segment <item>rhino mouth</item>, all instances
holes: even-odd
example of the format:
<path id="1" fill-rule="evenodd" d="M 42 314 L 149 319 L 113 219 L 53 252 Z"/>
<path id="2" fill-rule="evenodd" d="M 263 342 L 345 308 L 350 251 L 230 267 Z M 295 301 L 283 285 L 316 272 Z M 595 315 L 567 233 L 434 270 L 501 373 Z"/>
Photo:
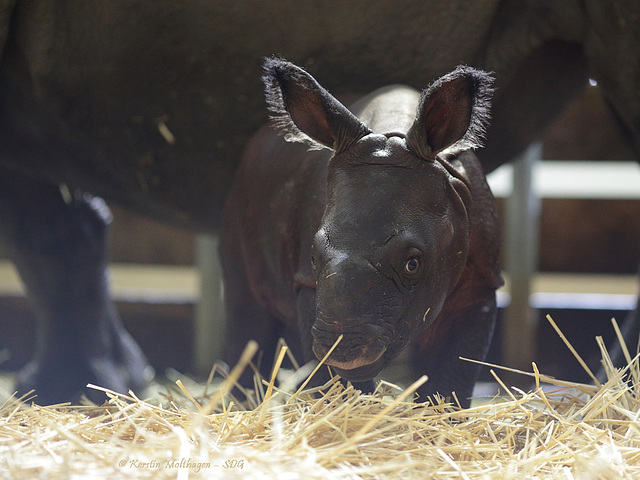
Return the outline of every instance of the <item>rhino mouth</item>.
<path id="1" fill-rule="evenodd" d="M 381 357 L 379 360 L 371 364 L 352 369 L 343 369 L 333 365 L 334 370 L 340 375 L 340 377 L 348 381 L 355 382 L 361 382 L 373 379 L 377 375 L 383 370 L 386 365 L 384 357 Z"/>
<path id="2" fill-rule="evenodd" d="M 353 370 L 371 365 L 378 361 L 386 351 L 386 347 L 373 354 L 362 354 L 349 360 L 340 360 L 330 357 L 324 362 L 327 364 L 343 371 L 349 370 Z"/>
<path id="3" fill-rule="evenodd" d="M 385 365 L 385 355 L 390 339 L 382 327 L 370 325 L 355 328 L 340 332 L 323 330 L 314 324 L 313 333 L 313 351 L 318 360 L 322 360 L 333 346 L 341 332 L 344 336 L 342 341 L 338 344 L 329 357 L 325 360 L 325 364 L 333 367 L 340 376 L 348 380 L 356 381 L 369 380 L 379 373 Z"/>

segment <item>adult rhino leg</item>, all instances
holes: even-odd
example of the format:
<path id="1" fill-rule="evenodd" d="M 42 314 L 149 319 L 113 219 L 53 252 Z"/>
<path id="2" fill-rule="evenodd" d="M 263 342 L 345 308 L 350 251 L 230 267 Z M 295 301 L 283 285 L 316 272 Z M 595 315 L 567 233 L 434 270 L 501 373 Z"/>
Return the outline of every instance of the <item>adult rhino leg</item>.
<path id="1" fill-rule="evenodd" d="M 486 358 L 493 334 L 496 320 L 497 308 L 494 289 L 485 287 L 476 287 L 460 292 L 454 293 L 455 297 L 449 300 L 433 325 L 419 337 L 420 348 L 413 362 L 416 373 L 428 375 L 428 381 L 419 389 L 420 399 L 437 394 L 449 399 L 454 391 L 462 407 L 468 407 L 475 383 L 479 375 L 480 365 L 459 359 L 460 357 L 482 361 Z"/>
<path id="2" fill-rule="evenodd" d="M 106 270 L 107 255 L 106 242 L 107 228 L 111 218 L 109 210 L 101 200 L 84 193 L 56 187 L 11 174 L 0 179 L 0 245 L 15 264 L 37 317 L 35 357 L 17 374 L 17 388 L 20 393 L 35 389 L 38 403 L 45 404 L 78 400 L 82 393 L 95 401 L 104 401 L 104 394 L 85 387 L 91 383 L 125 393 L 130 389 L 140 389 L 146 385 L 152 371 L 139 347 L 124 328 L 109 294 Z"/>

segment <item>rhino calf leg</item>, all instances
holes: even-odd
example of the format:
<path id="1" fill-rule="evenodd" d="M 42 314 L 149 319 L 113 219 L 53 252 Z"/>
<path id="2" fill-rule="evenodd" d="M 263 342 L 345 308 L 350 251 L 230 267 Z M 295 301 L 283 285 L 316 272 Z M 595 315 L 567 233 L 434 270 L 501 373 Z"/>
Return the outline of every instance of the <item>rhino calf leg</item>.
<path id="1" fill-rule="evenodd" d="M 225 334 L 224 351 L 223 358 L 230 368 L 236 366 L 248 342 L 252 340 L 257 342 L 260 349 L 260 356 L 251 360 L 258 368 L 261 375 L 267 379 L 270 374 L 276 351 L 278 340 L 284 332 L 282 323 L 272 315 L 256 301 L 251 290 L 244 270 L 242 258 L 236 253 L 237 244 L 223 236 L 220 245 L 220 255 L 222 267 L 224 272 Z M 245 368 L 239 380 L 239 384 L 244 388 L 254 389 L 254 371 L 250 368 Z"/>
<path id="2" fill-rule="evenodd" d="M 110 213 L 101 200 L 84 194 L 12 176 L 11 180 L 0 181 L 0 244 L 17 268 L 36 316 L 36 352 L 34 358 L 17 375 L 17 388 L 20 393 L 35 389 L 38 403 L 45 404 L 78 400 L 83 393 L 96 402 L 107 398 L 100 392 L 85 388 L 89 382 L 124 393 L 144 387 L 152 371 L 139 347 L 124 328 L 109 294 L 106 270 L 107 255 L 106 236 Z"/>
<path id="3" fill-rule="evenodd" d="M 486 358 L 493 334 L 496 319 L 497 309 L 494 289 L 485 288 L 474 291 L 473 300 L 458 303 L 454 300 L 451 307 L 442 311 L 441 316 L 436 322 L 443 326 L 430 335 L 426 335 L 421 338 L 419 351 L 413 362 L 417 374 L 427 374 L 429 379 L 419 391 L 421 398 L 438 394 L 449 399 L 454 391 L 462 407 L 469 407 L 474 386 L 480 371 L 480 365 L 458 359 L 462 357 L 482 361 Z M 432 326 L 438 328 L 438 324 Z"/>

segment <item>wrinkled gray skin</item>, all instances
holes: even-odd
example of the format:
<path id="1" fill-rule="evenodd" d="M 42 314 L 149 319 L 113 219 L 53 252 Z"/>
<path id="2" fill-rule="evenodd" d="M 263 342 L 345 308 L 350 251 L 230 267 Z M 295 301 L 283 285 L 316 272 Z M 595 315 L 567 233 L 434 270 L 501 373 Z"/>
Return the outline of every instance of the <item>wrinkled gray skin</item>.
<path id="1" fill-rule="evenodd" d="M 224 209 L 220 252 L 223 263 L 228 327 L 226 341 L 229 364 L 236 364 L 246 343 L 252 339 L 271 351 L 285 325 L 299 334 L 289 340 L 306 361 L 324 358 L 341 334 L 343 338 L 325 362 L 343 377 L 371 391 L 374 378 L 410 343 L 418 344 L 411 361 L 416 374 L 425 373 L 430 379 L 421 392 L 424 396 L 438 393 L 448 398 L 455 392 L 462 405 L 467 406 L 479 367 L 459 360 L 459 356 L 484 359 L 490 343 L 496 316 L 495 289 L 502 285 L 498 260 L 499 230 L 495 203 L 472 148 L 476 146 L 488 118 L 489 76 L 476 70 L 462 67 L 436 81 L 422 94 L 404 85 L 379 89 L 350 106 L 356 117 L 303 70 L 284 60 L 268 60 L 265 65 L 266 95 L 286 138 L 333 150 L 309 153 L 304 145 L 293 145 L 278 137 L 277 128 L 264 128 L 249 142 Z M 268 356 L 262 360 L 266 376 L 274 360 Z"/>
<path id="2" fill-rule="evenodd" d="M 582 88 L 588 75 L 596 79 L 635 150 L 640 153 L 640 102 L 637 89 L 640 76 L 640 4 L 635 0 L 506 0 L 502 1 L 420 0 L 403 2 L 402 7 L 385 0 L 362 2 L 233 1 L 113 0 L 36 0 L 22 1 L 0 0 L 0 169 L 4 170 L 0 199 L 0 244 L 17 266 L 38 313 L 38 350 L 33 362 L 17 377 L 20 391 L 36 388 L 42 403 L 75 399 L 90 381 L 122 392 L 144 384 L 144 357 L 122 328 L 104 281 L 106 212 L 87 196 L 87 191 L 155 218 L 204 231 L 218 230 L 222 203 L 245 142 L 266 119 L 259 76 L 263 56 L 282 55 L 322 77 L 324 85 L 334 94 L 369 92 L 386 84 L 403 83 L 418 88 L 462 63 L 495 72 L 497 90 L 493 101 L 493 119 L 480 160 L 487 171 L 510 159 L 536 137 L 570 97 Z M 71 194 L 62 196 L 57 186 L 64 181 Z"/>

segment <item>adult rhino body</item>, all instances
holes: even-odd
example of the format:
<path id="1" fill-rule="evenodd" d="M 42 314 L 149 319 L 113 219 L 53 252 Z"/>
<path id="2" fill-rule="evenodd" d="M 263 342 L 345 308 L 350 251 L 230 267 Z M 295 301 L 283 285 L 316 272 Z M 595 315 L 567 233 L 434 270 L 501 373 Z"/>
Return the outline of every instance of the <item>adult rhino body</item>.
<path id="1" fill-rule="evenodd" d="M 122 391 L 143 384 L 144 358 L 121 326 L 106 289 L 104 238 L 108 214 L 86 191 L 158 219 L 205 231 L 218 230 L 223 199 L 246 141 L 265 119 L 258 74 L 262 57 L 278 53 L 322 75 L 332 93 L 364 93 L 395 82 L 419 88 L 462 62 L 495 72 L 497 81 L 492 124 L 481 159 L 487 171 L 510 159 L 538 135 L 568 97 L 583 87 L 588 73 L 599 82 L 636 151 L 640 151 L 640 102 L 638 98 L 640 6 L 636 1 L 458 1 L 367 2 L 366 8 L 354 2 L 170 1 L 0 0 L 0 170 L 0 244 L 19 270 L 38 313 L 37 357 L 18 377 L 21 392 L 35 387 L 42 403 L 74 399 L 91 382 Z"/>
<path id="2" fill-rule="evenodd" d="M 342 334 L 342 340 L 326 360 L 343 378 L 356 382 L 369 382 L 415 339 L 419 345 L 412 358 L 413 369 L 430 377 L 422 394 L 451 396 L 455 392 L 463 405 L 468 405 L 478 367 L 458 360 L 460 355 L 484 359 L 492 335 L 496 312 L 495 290 L 502 284 L 498 262 L 499 231 L 495 203 L 475 155 L 469 150 L 476 146 L 488 118 L 489 76 L 470 68 L 460 68 L 440 79 L 422 94 L 408 87 L 393 86 L 376 91 L 350 106 L 352 113 L 300 68 L 281 60 L 268 60 L 265 65 L 268 99 L 288 139 L 307 140 L 315 147 L 327 147 L 333 151 L 308 152 L 306 147 L 285 142 L 274 128 L 264 128 L 249 143 L 225 206 L 221 245 L 228 321 L 226 340 L 230 364 L 237 361 L 247 341 L 254 339 L 271 352 L 286 327 L 299 333 L 291 340 L 306 361 L 324 358 Z M 269 369 L 274 359 L 266 357 L 262 364 Z"/>

